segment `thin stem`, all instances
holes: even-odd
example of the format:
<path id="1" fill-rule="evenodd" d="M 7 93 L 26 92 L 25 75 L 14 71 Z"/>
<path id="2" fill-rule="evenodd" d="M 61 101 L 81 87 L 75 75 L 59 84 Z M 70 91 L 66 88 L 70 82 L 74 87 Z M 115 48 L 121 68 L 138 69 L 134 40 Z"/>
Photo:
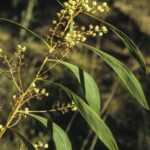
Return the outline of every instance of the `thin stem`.
<path id="1" fill-rule="evenodd" d="M 93 131 L 90 129 L 87 136 L 82 145 L 81 150 L 84 150 L 88 143 L 92 135 Z"/>
<path id="2" fill-rule="evenodd" d="M 94 150 L 96 143 L 97 143 L 98 137 L 95 135 L 92 141 L 92 143 L 89 149 L 90 150 Z"/>
<path id="3" fill-rule="evenodd" d="M 13 73 L 12 67 L 9 61 L 8 60 L 6 55 L 5 54 L 4 59 L 8 66 L 11 74 L 12 78 L 14 84 L 20 93 L 22 91 L 19 86 L 17 82 Z"/>
<path id="4" fill-rule="evenodd" d="M 22 60 L 19 56 L 18 59 L 19 57 L 19 61 L 18 72 L 17 70 L 18 74 L 18 78 L 20 86 L 23 92 L 23 86 L 21 78 L 21 68 Z"/>
<path id="5" fill-rule="evenodd" d="M 112 100 L 112 99 L 114 96 L 118 88 L 119 84 L 118 78 L 116 78 L 112 86 L 112 89 L 110 94 L 102 109 L 101 112 L 102 117 L 104 113 L 105 113 L 109 106 Z"/>
<path id="6" fill-rule="evenodd" d="M 66 129 L 66 133 L 68 133 L 69 132 L 72 125 L 78 113 L 79 112 L 75 112 L 72 117 Z"/>
<path id="7" fill-rule="evenodd" d="M 5 126 L 4 127 L 1 131 L 0 134 L 0 138 L 1 138 L 11 123 L 15 117 L 19 110 L 23 101 L 24 101 L 25 96 L 27 95 L 30 90 L 30 89 L 32 86 L 32 84 L 36 82 L 39 77 L 40 74 L 42 70 L 48 59 L 48 56 L 46 56 L 38 72 L 35 77 L 35 78 L 24 93 L 19 97 L 15 104 L 15 106 L 14 106 L 12 111 L 9 116 Z"/>

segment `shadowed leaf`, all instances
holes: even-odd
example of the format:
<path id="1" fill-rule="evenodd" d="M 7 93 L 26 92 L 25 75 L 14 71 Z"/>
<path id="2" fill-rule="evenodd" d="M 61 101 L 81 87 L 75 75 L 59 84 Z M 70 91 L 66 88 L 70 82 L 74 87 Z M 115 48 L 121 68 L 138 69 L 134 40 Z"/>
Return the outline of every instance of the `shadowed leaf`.
<path id="1" fill-rule="evenodd" d="M 105 123 L 98 115 L 94 110 L 90 107 L 78 96 L 72 91 L 69 89 L 68 88 L 56 83 L 51 83 L 51 84 L 61 88 L 63 90 L 64 90 L 67 95 L 72 99 L 73 99 L 79 111 L 83 117 L 87 122 L 91 128 L 95 133 L 98 137 L 105 145 L 109 150 L 118 150 L 118 147 L 114 138 L 110 130 Z"/>
<path id="2" fill-rule="evenodd" d="M 14 132 L 15 133 L 21 138 L 28 150 L 36 150 L 36 149 L 28 139 L 20 133 L 18 131 L 10 129 L 10 131 Z"/>
<path id="3" fill-rule="evenodd" d="M 76 77 L 81 84 L 84 92 L 85 94 L 85 96 L 90 107 L 98 114 L 100 114 L 100 96 L 98 87 L 95 81 L 94 80 L 89 74 L 78 67 L 70 63 L 62 61 L 56 60 L 49 60 L 52 61 L 57 61 L 64 65 L 73 72 Z"/>
<path id="4" fill-rule="evenodd" d="M 57 150 L 72 150 L 72 147 L 69 139 L 67 135 L 63 130 L 64 129 L 61 129 L 58 125 L 53 122 L 52 125 L 53 135 L 53 139 Z M 30 116 L 34 118 L 40 122 L 47 128 L 49 127 L 48 122 L 49 122 L 48 119 L 45 118 L 37 115 L 31 114 L 27 114 Z"/>

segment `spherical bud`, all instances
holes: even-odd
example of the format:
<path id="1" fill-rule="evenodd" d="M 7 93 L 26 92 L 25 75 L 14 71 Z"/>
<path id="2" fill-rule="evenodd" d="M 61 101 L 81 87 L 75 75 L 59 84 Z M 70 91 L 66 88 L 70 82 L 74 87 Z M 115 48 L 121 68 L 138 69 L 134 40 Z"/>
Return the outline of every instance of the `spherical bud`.
<path id="1" fill-rule="evenodd" d="M 90 0 L 85 0 L 85 3 L 88 3 L 89 1 Z"/>
<path id="2" fill-rule="evenodd" d="M 95 27 L 95 31 L 99 31 L 99 26 L 97 24 Z"/>
<path id="3" fill-rule="evenodd" d="M 40 141 L 38 141 L 38 145 L 39 147 L 43 147 L 43 143 Z"/>
<path id="4" fill-rule="evenodd" d="M 86 37 L 83 37 L 82 40 L 82 42 L 86 41 Z"/>
<path id="5" fill-rule="evenodd" d="M 17 49 L 21 49 L 23 47 L 21 45 L 17 45 Z"/>
<path id="6" fill-rule="evenodd" d="M 70 15 L 74 15 L 72 14 L 74 13 L 72 9 L 70 9 L 69 12 Z"/>
<path id="7" fill-rule="evenodd" d="M 94 28 L 93 25 L 89 25 L 89 29 L 93 29 Z"/>
<path id="8" fill-rule="evenodd" d="M 93 33 L 92 36 L 95 37 L 96 37 L 96 33 Z"/>
<path id="9" fill-rule="evenodd" d="M 82 31 L 85 31 L 85 27 L 83 25 L 81 28 Z"/>
<path id="10" fill-rule="evenodd" d="M 105 34 L 106 32 L 107 34 L 108 30 L 106 26 L 102 26 L 102 30 Z"/>
<path id="11" fill-rule="evenodd" d="M 53 20 L 53 24 L 57 24 L 57 21 L 55 20 Z"/>
<path id="12" fill-rule="evenodd" d="M 27 115 L 29 112 L 29 108 L 27 106 L 24 110 L 24 111 Z"/>
<path id="13" fill-rule="evenodd" d="M 59 13 L 57 13 L 57 16 L 60 17 L 62 15 Z"/>
<path id="14" fill-rule="evenodd" d="M 36 86 L 35 82 L 34 84 L 33 82 L 31 86 L 35 88 Z"/>
<path id="15" fill-rule="evenodd" d="M 0 124 L 0 130 L 4 127 L 2 126 L 4 125 Z"/>
<path id="16" fill-rule="evenodd" d="M 71 1 L 72 6 L 73 5 L 76 5 L 76 2 L 75 1 Z"/>
<path id="17" fill-rule="evenodd" d="M 41 94 L 45 94 L 46 90 L 44 89 L 42 89 L 41 92 Z"/>
<path id="18" fill-rule="evenodd" d="M 88 6 L 86 9 L 87 12 L 90 12 L 91 10 L 90 6 L 89 8 Z"/>
<path id="19" fill-rule="evenodd" d="M 26 46 L 22 47 L 22 51 L 25 52 L 26 51 L 26 47 L 24 47 Z"/>
<path id="20" fill-rule="evenodd" d="M 16 95 L 13 95 L 13 99 L 16 99 Z"/>
<path id="21" fill-rule="evenodd" d="M 75 107 L 74 105 L 71 110 L 74 111 L 78 110 L 77 109 L 76 105 Z"/>
<path id="22" fill-rule="evenodd" d="M 49 93 L 47 93 L 44 95 L 48 97 L 49 95 Z"/>
<path id="23" fill-rule="evenodd" d="M 93 1 L 92 5 L 95 6 L 97 5 L 97 2 L 95 1 Z"/>
<path id="24" fill-rule="evenodd" d="M 35 93 L 39 94 L 37 93 L 39 93 L 39 89 L 36 88 L 34 89 Z"/>
<path id="25" fill-rule="evenodd" d="M 81 36 L 81 34 L 78 34 L 77 37 L 80 38 Z"/>
<path id="26" fill-rule="evenodd" d="M 65 10 L 61 10 L 60 13 L 63 14 L 65 13 Z"/>
<path id="27" fill-rule="evenodd" d="M 104 35 L 103 34 L 101 31 L 99 34 L 100 37 Z"/>
<path id="28" fill-rule="evenodd" d="M 107 7 L 108 6 L 106 2 L 104 2 L 101 4 L 105 7 Z"/>
<path id="29" fill-rule="evenodd" d="M 67 7 L 70 5 L 66 2 L 64 2 L 64 6 Z"/>
<path id="30" fill-rule="evenodd" d="M 39 146 L 36 144 L 32 145 L 36 148 Z"/>
<path id="31" fill-rule="evenodd" d="M 45 143 L 43 147 L 46 149 L 50 146 L 46 143 L 46 145 Z"/>
<path id="32" fill-rule="evenodd" d="M 104 8 L 103 7 L 99 5 L 97 8 L 98 11 L 103 12 L 104 12 Z"/>

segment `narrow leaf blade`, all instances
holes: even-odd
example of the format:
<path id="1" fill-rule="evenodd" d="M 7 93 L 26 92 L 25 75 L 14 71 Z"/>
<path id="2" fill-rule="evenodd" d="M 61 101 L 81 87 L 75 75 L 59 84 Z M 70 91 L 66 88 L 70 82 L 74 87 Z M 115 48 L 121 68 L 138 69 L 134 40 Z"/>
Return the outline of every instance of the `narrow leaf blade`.
<path id="1" fill-rule="evenodd" d="M 126 87 L 129 91 L 141 105 L 142 106 L 147 109 L 149 109 L 149 107 L 146 100 L 143 90 L 139 82 L 132 72 L 124 65 L 118 60 L 112 56 L 104 52 L 93 47 L 82 43 L 81 45 L 82 45 L 95 53 L 99 56 L 114 70 Z"/>
<path id="2" fill-rule="evenodd" d="M 36 149 L 28 139 L 20 133 L 18 131 L 10 129 L 10 131 L 14 132 L 15 133 L 21 138 L 28 150 L 36 150 Z"/>
<path id="3" fill-rule="evenodd" d="M 59 127 L 56 123 L 53 122 L 52 124 L 53 128 L 53 139 L 57 150 L 63 150 L 61 149 L 66 150 L 72 150 L 72 147 L 69 139 L 67 135 L 63 130 L 63 129 Z M 31 114 L 27 114 L 30 116 L 42 123 L 47 129 L 48 127 L 48 120 L 45 118 L 37 115 Z"/>
<path id="4" fill-rule="evenodd" d="M 63 86 L 59 84 L 53 83 L 54 85 L 59 87 L 63 90 L 64 90 L 67 95 L 71 98 L 73 98 L 74 101 L 79 111 L 83 117 L 87 122 L 91 128 L 95 133 L 98 137 L 105 145 L 109 150 L 118 150 L 118 147 L 114 138 L 110 130 L 105 123 L 98 115 L 94 110 L 90 107 L 78 96 L 72 91 L 66 87 Z"/>
<path id="5" fill-rule="evenodd" d="M 70 63 L 63 61 L 59 61 L 59 62 L 64 65 L 73 72 L 73 73 L 81 84 L 84 92 L 85 92 L 85 96 L 89 105 L 96 113 L 100 115 L 100 96 L 98 87 L 96 83 L 92 77 L 86 72 L 82 70 L 78 67 Z M 57 61 L 59 60 L 49 60 L 52 61 Z M 83 80 L 85 81 L 82 81 Z"/>

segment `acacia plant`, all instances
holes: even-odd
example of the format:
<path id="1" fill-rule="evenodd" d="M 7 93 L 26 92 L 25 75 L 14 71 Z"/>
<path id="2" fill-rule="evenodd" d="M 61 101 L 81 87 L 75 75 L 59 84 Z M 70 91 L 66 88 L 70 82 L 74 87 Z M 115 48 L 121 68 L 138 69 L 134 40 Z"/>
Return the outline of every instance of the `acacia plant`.
<path id="1" fill-rule="evenodd" d="M 49 112 L 64 111 L 78 111 L 82 115 L 86 122 L 108 149 L 113 150 L 117 150 L 119 149 L 113 135 L 101 116 L 101 102 L 99 90 L 97 85 L 93 78 L 86 72 L 73 64 L 63 61 L 69 52 L 75 49 L 76 46 L 80 46 L 93 52 L 109 65 L 120 79 L 120 80 L 143 108 L 149 109 L 143 90 L 138 80 L 128 68 L 117 59 L 101 50 L 100 50 L 85 43 L 89 37 L 94 37 L 101 36 L 110 30 L 115 33 L 126 46 L 134 58 L 141 66 L 142 70 L 146 72 L 145 62 L 137 46 L 121 31 L 112 25 L 96 16 L 97 13 L 101 14 L 110 10 L 106 2 L 98 3 L 96 1 L 82 0 L 69 0 L 63 3 L 57 0 L 62 7 L 62 9 L 56 14 L 57 18 L 53 20 L 52 25 L 47 33 L 47 40 L 43 39 L 33 32 L 17 23 L 5 18 L 0 18 L 0 21 L 16 25 L 21 28 L 22 28 L 31 33 L 45 43 L 47 47 L 47 53 L 32 82 L 27 85 L 25 85 L 22 79 L 22 72 L 24 65 L 25 59 L 24 55 L 28 50 L 25 46 L 17 45 L 16 51 L 11 59 L 3 49 L 0 49 L 0 61 L 4 63 L 6 68 L 2 68 L 0 71 L 1 75 L 5 76 L 12 82 L 18 92 L 14 94 L 13 93 L 11 103 L 12 108 L 5 124 L 0 124 L 0 138 L 2 138 L 6 131 L 9 130 L 16 133 L 23 141 L 27 148 L 27 149 L 32 150 L 40 148 L 40 145 L 34 144 L 25 138 L 22 134 L 15 130 L 15 126 L 19 125 L 20 121 L 24 116 L 33 118 L 37 120 L 47 128 L 52 128 L 52 136 L 57 150 L 71 150 L 72 148 L 69 138 L 63 130 L 55 123 L 41 116 L 34 114 L 37 113 Z M 40 85 L 52 86 L 58 88 L 65 92 L 72 101 L 68 104 L 64 106 L 50 109 L 51 110 L 31 110 L 27 104 L 34 99 L 44 99 L 45 96 L 49 96 L 49 92 L 45 87 L 38 86 Z M 79 96 L 74 92 L 65 86 L 61 84 L 50 81 L 49 77 L 46 77 L 53 67 L 59 64 L 62 64 L 72 72 L 79 82 L 79 86 L 81 86 L 83 91 L 84 99 Z M 81 14 L 87 16 L 100 22 L 103 25 L 93 25 L 91 24 L 83 26 L 79 26 L 75 18 Z M 61 53 L 63 52 L 61 59 L 52 59 L 52 55 L 56 52 Z M 42 147 L 47 148 L 51 146 L 46 144 Z M 16 64 L 17 68 L 14 68 L 14 64 Z M 54 65 L 50 66 L 51 62 Z"/>

